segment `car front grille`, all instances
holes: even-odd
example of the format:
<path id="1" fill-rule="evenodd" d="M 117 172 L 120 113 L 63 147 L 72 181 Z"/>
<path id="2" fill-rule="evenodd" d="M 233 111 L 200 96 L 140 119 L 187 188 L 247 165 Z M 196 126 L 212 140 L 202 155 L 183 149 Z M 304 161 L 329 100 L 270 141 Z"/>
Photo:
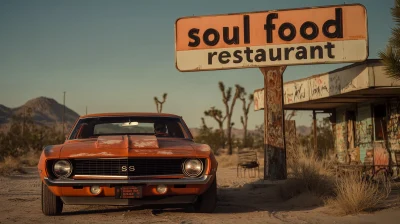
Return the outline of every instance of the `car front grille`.
<path id="1" fill-rule="evenodd" d="M 140 176 L 163 175 L 182 175 L 182 165 L 185 159 L 163 158 L 127 158 L 123 159 L 82 159 L 74 160 L 74 175 L 92 175 L 115 176 Z"/>

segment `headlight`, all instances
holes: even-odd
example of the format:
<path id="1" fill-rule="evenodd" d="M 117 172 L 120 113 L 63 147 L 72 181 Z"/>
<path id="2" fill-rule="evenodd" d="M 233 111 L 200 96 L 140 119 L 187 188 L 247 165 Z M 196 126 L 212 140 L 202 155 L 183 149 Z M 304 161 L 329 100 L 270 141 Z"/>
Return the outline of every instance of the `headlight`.
<path id="1" fill-rule="evenodd" d="M 58 177 L 68 177 L 72 172 L 72 166 L 70 162 L 66 160 L 60 160 L 56 162 L 55 162 L 53 166 L 53 173 Z"/>
<path id="2" fill-rule="evenodd" d="M 197 159 L 187 159 L 183 164 L 183 173 L 187 176 L 192 177 L 196 177 L 200 175 L 202 173 L 203 169 L 203 164 L 201 160 Z"/>

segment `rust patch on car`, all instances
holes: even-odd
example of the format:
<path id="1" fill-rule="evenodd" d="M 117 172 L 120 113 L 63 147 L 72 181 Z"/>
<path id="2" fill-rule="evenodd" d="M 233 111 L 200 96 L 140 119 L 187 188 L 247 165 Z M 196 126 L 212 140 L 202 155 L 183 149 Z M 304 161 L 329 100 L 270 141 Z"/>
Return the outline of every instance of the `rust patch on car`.
<path id="1" fill-rule="evenodd" d="M 127 147 L 127 140 L 125 136 L 99 136 L 97 139 L 96 144 L 96 148 L 123 148 Z"/>
<path id="2" fill-rule="evenodd" d="M 74 154 L 68 155 L 71 157 L 87 157 L 102 156 L 113 156 L 114 154 L 107 152 L 101 152 L 97 153 L 84 153 Z"/>
<path id="3" fill-rule="evenodd" d="M 142 136 L 132 135 L 130 136 L 129 137 L 129 148 L 142 149 L 150 149 L 159 148 L 157 137 L 153 136 Z"/>
<path id="4" fill-rule="evenodd" d="M 173 151 L 167 150 L 161 150 L 163 151 L 158 151 L 157 154 L 168 155 L 173 155 L 174 154 Z"/>
<path id="5" fill-rule="evenodd" d="M 177 149 L 170 150 L 168 149 L 131 149 L 129 152 L 129 157 L 139 157 L 143 156 L 160 157 L 169 157 L 173 158 L 182 157 L 189 157 L 194 156 L 196 155 L 194 151 L 195 150 Z"/>
<path id="6" fill-rule="evenodd" d="M 196 143 L 192 144 L 193 149 L 197 152 L 196 153 L 197 156 L 208 157 L 212 151 L 211 152 L 211 148 L 208 145 L 204 144 L 203 144 Z"/>
<path id="7" fill-rule="evenodd" d="M 204 152 L 210 152 L 211 150 L 211 149 L 208 145 L 204 144 L 196 144 L 194 145 L 196 150 Z"/>

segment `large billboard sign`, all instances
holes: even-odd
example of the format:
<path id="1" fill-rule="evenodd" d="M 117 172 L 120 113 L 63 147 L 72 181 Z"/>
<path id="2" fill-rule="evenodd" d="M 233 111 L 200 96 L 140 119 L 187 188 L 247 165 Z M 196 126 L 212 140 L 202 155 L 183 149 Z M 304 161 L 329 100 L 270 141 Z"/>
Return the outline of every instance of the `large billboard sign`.
<path id="1" fill-rule="evenodd" d="M 289 65 L 296 65 L 330 63 L 346 63 L 363 61 L 368 58 L 368 46 L 367 15 L 365 7 L 359 4 L 342 5 L 283 10 L 265 11 L 247 13 L 203 16 L 196 16 L 179 18 L 175 24 L 175 56 L 176 66 L 179 71 L 201 71 L 227 69 Z"/>

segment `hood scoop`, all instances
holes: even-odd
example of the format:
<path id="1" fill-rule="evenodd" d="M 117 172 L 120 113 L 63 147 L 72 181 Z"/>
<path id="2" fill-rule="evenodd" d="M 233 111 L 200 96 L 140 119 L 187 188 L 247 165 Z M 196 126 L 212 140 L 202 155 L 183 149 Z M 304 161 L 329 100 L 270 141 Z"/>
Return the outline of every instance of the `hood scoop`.
<path id="1" fill-rule="evenodd" d="M 99 136 L 95 144 L 96 144 L 96 148 L 100 149 L 105 148 L 110 149 L 114 149 L 118 148 L 119 149 L 123 148 L 140 149 L 158 149 L 159 147 L 157 138 L 154 136 L 143 136 L 139 135 L 131 136 L 123 135 L 119 135 L 117 136 Z"/>
<path id="2" fill-rule="evenodd" d="M 138 149 L 158 149 L 159 147 L 158 141 L 156 137 L 154 136 L 146 136 L 137 135 L 133 136 L 129 136 L 129 148 Z"/>
<path id="3" fill-rule="evenodd" d="M 97 149 L 105 148 L 109 149 L 122 148 L 126 148 L 127 146 L 127 141 L 125 136 L 99 136 L 95 144 Z"/>

